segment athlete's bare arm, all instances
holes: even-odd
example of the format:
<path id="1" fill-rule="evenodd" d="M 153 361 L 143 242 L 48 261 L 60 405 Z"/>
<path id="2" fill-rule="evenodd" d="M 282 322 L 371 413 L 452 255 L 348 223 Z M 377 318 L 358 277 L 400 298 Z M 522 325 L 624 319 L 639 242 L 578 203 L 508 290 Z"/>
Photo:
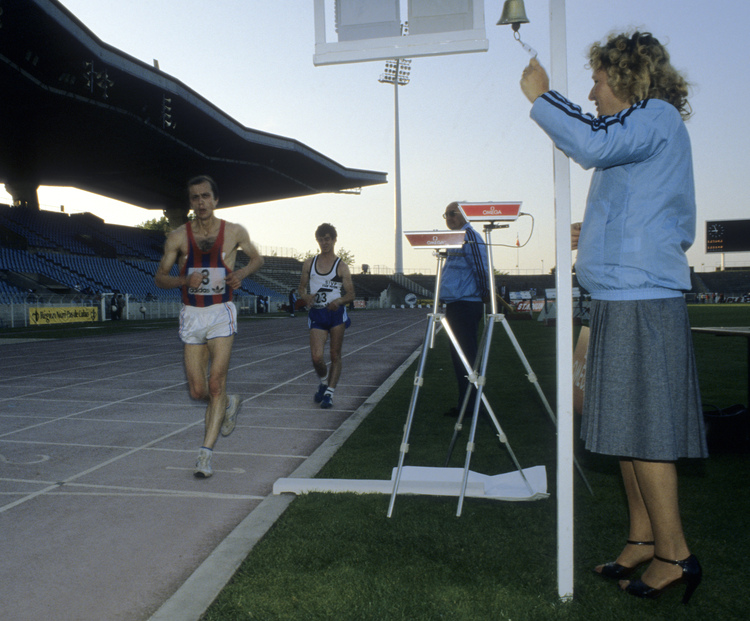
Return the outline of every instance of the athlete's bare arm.
<path id="1" fill-rule="evenodd" d="M 187 251 L 187 233 L 184 225 L 169 233 L 166 239 L 164 253 L 154 278 L 155 284 L 159 287 L 165 289 L 172 289 L 181 287 L 186 285 L 190 287 L 197 287 L 201 285 L 202 276 L 196 272 L 192 273 L 189 277 L 184 275 L 172 276 L 170 272 L 173 266 L 181 257 L 184 261 Z"/>
<path id="2" fill-rule="evenodd" d="M 241 285 L 243 280 L 259 270 L 264 265 L 264 260 L 258 251 L 256 247 L 251 241 L 247 231 L 242 225 L 231 223 L 227 223 L 228 232 L 230 238 L 233 242 L 231 251 L 226 254 L 224 261 L 230 269 L 233 269 L 236 258 L 236 253 L 240 248 L 249 257 L 249 261 L 247 265 L 237 270 L 232 271 L 226 278 L 226 283 L 233 289 L 238 289 Z"/>
<path id="3" fill-rule="evenodd" d="M 298 298 L 304 301 L 306 306 L 312 306 L 316 297 L 308 292 L 309 276 L 313 259 L 311 256 L 303 263 L 302 272 L 298 289 Z"/>
<path id="4" fill-rule="evenodd" d="M 340 307 L 347 305 L 355 299 L 355 291 L 349 267 L 344 261 L 340 261 L 338 265 L 337 273 L 342 279 L 344 293 L 341 297 L 331 302 L 328 306 L 328 310 L 335 310 Z"/>

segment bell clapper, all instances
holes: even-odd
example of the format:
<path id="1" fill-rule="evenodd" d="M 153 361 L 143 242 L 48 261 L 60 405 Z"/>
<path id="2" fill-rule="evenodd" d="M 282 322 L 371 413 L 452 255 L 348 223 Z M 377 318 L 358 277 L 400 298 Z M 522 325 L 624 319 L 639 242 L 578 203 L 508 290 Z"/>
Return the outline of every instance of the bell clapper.
<path id="1" fill-rule="evenodd" d="M 533 58 L 537 58 L 538 54 L 536 50 L 521 40 L 519 30 L 514 28 L 514 37 L 528 54 Z"/>

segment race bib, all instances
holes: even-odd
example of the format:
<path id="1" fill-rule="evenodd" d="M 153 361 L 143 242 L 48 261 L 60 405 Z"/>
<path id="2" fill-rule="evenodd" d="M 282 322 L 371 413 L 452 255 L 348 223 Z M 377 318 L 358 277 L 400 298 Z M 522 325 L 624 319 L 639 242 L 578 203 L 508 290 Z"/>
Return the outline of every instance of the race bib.
<path id="1" fill-rule="evenodd" d="M 225 277 L 226 279 L 226 268 L 188 268 L 187 273 L 188 277 L 194 272 L 199 272 L 202 276 L 202 281 L 199 287 L 195 288 L 189 287 L 188 292 L 192 295 L 220 295 L 224 293 L 226 288 Z"/>

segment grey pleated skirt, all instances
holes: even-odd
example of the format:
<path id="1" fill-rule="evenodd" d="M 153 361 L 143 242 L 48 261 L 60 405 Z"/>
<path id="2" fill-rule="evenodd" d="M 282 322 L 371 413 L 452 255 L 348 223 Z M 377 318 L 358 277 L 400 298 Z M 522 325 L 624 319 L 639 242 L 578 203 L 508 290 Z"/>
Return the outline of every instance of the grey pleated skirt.
<path id="1" fill-rule="evenodd" d="M 593 452 L 643 460 L 672 461 L 682 457 L 699 458 L 708 456 L 697 372 L 686 305 L 683 297 L 662 299 L 626 301 L 592 301 L 589 344 L 586 367 L 585 396 L 583 405 L 581 435 L 587 449 Z"/>

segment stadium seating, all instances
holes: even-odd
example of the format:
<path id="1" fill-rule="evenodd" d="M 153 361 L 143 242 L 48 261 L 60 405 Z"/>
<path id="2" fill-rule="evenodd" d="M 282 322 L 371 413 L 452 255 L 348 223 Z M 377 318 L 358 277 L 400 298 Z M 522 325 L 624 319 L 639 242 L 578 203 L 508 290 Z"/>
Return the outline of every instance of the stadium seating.
<path id="1" fill-rule="evenodd" d="M 94 295 L 103 293 L 120 292 L 142 299 L 176 300 L 179 296 L 179 290 L 166 290 L 156 287 L 153 280 L 164 245 L 165 235 L 158 231 L 108 224 L 93 214 L 74 214 L 0 205 L 0 303 L 5 303 L 34 291 L 38 293 L 81 293 Z M 266 256 L 263 269 L 244 281 L 238 295 L 254 295 L 286 300 L 290 289 L 297 289 L 303 261 L 288 257 Z M 723 295 L 728 299 L 740 299 L 750 293 L 750 270 L 740 271 L 708 272 L 692 275 L 693 293 L 700 294 L 714 293 Z M 555 288 L 555 277 L 549 275 L 495 275 L 498 292 L 504 285 L 507 291 L 524 291 L 535 288 L 538 297 L 543 297 L 545 289 Z M 378 274 L 352 274 L 358 299 L 379 300 L 383 291 L 395 284 L 391 276 Z M 435 276 L 410 274 L 408 279 L 430 292 L 434 291 Z M 236 267 L 247 265 L 248 257 L 240 251 Z M 171 273 L 176 276 L 178 269 L 174 266 Z"/>
<path id="2" fill-rule="evenodd" d="M 0 205 L 0 303 L 8 303 L 12 297 L 30 293 L 86 293 L 95 294 L 115 292 L 127 293 L 136 298 L 144 298 L 171 300 L 179 296 L 179 290 L 166 290 L 156 287 L 153 280 L 164 245 L 165 235 L 158 231 L 108 224 L 92 214 L 68 214 L 4 205 Z M 252 279 L 246 279 L 237 295 L 260 295 L 272 297 L 286 297 L 288 292 L 282 286 L 279 290 Z M 177 267 L 173 266 L 171 273 L 177 275 Z"/>

